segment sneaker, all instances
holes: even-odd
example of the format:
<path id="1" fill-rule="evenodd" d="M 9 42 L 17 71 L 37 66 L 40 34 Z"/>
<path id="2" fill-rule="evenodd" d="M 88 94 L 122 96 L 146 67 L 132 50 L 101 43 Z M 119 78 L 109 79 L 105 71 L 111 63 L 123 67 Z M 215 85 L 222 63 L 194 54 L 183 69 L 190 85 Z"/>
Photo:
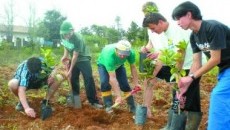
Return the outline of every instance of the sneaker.
<path id="1" fill-rule="evenodd" d="M 24 109 L 21 103 L 22 102 L 18 102 L 15 108 L 17 111 L 23 111 Z"/>
<path id="2" fill-rule="evenodd" d="M 97 109 L 102 109 L 103 107 L 104 106 L 98 103 L 94 103 L 92 104 L 91 105 L 91 106 Z"/>
<path id="3" fill-rule="evenodd" d="M 106 107 L 105 111 L 106 109 L 106 113 L 110 114 L 113 113 L 113 109 L 110 108 L 112 107 Z"/>

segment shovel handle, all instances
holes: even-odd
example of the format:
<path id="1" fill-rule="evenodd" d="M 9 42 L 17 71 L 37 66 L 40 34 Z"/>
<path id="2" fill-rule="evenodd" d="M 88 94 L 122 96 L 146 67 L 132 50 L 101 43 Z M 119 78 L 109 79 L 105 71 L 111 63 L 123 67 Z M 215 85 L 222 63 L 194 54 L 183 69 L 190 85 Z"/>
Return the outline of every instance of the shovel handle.
<path id="1" fill-rule="evenodd" d="M 128 94 L 124 97 L 123 96 L 122 101 L 126 99 L 130 96 L 135 94 L 140 91 L 141 91 L 141 87 L 137 86 L 135 86 L 133 90 Z M 111 108 L 113 108 L 117 107 L 120 103 L 116 103 L 112 105 Z"/>

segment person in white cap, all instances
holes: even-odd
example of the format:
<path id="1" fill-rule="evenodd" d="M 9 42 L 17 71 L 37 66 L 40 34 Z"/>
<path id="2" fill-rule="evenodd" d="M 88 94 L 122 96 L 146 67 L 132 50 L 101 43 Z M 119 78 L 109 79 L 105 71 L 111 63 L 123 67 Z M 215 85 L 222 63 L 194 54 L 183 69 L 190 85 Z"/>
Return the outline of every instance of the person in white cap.
<path id="1" fill-rule="evenodd" d="M 135 64 L 135 52 L 131 49 L 131 45 L 129 41 L 125 40 L 122 40 L 117 43 L 105 46 L 100 54 L 97 62 L 100 79 L 101 87 L 101 92 L 103 101 L 106 108 L 106 112 L 110 113 L 112 112 L 111 107 L 113 103 L 112 97 L 112 93 L 111 88 L 114 92 L 116 97 L 115 102 L 120 104 L 122 100 L 121 95 L 121 91 L 124 92 L 124 95 L 129 94 L 131 90 L 131 88 L 129 84 L 127 79 L 126 70 L 124 64 L 127 60 L 130 65 L 132 77 L 133 85 L 135 86 L 139 86 L 138 81 L 138 77 L 137 70 Z M 127 98 L 127 103 L 129 107 L 129 111 L 130 111 L 135 114 L 135 110 L 136 108 L 133 95 Z"/>

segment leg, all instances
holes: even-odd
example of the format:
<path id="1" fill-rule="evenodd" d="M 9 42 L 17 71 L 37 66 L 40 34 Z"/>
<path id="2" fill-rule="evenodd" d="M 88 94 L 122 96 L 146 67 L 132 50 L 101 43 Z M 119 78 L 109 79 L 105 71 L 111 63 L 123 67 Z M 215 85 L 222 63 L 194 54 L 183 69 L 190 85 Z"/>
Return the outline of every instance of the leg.
<path id="1" fill-rule="evenodd" d="M 153 96 L 153 85 L 151 81 L 148 81 L 148 79 L 145 79 L 144 84 L 145 88 L 143 96 L 144 102 L 144 104 L 147 108 L 147 117 L 150 118 L 152 117 L 151 109 L 151 105 Z M 155 79 L 154 82 L 157 82 Z"/>
<path id="2" fill-rule="evenodd" d="M 98 70 L 100 79 L 100 83 L 101 91 L 103 102 L 107 110 L 108 107 L 108 111 L 109 109 L 112 105 L 112 96 L 111 87 L 109 83 L 109 75 L 106 69 L 103 65 L 98 65 Z"/>
<path id="3" fill-rule="evenodd" d="M 201 111 L 200 98 L 200 89 L 199 84 L 200 78 L 194 80 L 190 86 L 188 90 L 185 94 L 186 99 L 185 106 L 184 110 L 188 111 L 186 125 L 186 130 L 198 130 L 200 122 L 201 122 L 202 115 Z"/>
<path id="4" fill-rule="evenodd" d="M 86 88 L 86 94 L 88 99 L 91 104 L 98 103 L 97 95 L 96 90 L 95 84 L 92 72 L 92 68 L 90 62 L 91 61 L 85 61 L 83 62 L 79 62 L 78 65 L 81 72 L 83 76 L 84 80 L 85 90 Z"/>
<path id="5" fill-rule="evenodd" d="M 76 63 L 72 71 L 72 76 L 70 80 L 70 86 L 72 87 L 72 91 L 73 95 L 79 95 L 80 93 L 80 86 L 79 79 L 80 71 L 78 67 L 78 63 Z"/>
<path id="6" fill-rule="evenodd" d="M 80 84 L 79 80 L 80 70 L 78 64 L 79 63 L 76 63 L 73 69 L 71 78 L 70 81 L 71 79 L 70 83 L 71 81 L 70 85 L 72 88 L 72 95 L 69 95 L 71 96 L 67 98 L 67 103 L 68 101 L 69 105 L 74 107 L 75 108 L 80 108 L 82 107 L 80 97 Z M 71 100 L 72 98 L 72 102 Z M 68 99 L 69 98 L 71 99 Z"/>
<path id="7" fill-rule="evenodd" d="M 18 79 L 12 79 L 8 82 L 8 86 L 10 90 L 14 95 L 18 97 L 18 93 L 19 81 Z"/>
<path id="8" fill-rule="evenodd" d="M 208 122 L 208 130 L 229 130 L 230 128 L 230 97 L 229 99 L 230 93 L 230 85 L 229 87 L 230 81 L 230 69 L 227 69 L 220 73 L 218 78 L 219 80 L 217 84 L 213 90 L 211 94 L 210 104 Z"/>
<path id="9" fill-rule="evenodd" d="M 128 83 L 126 72 L 126 71 L 123 65 L 117 69 L 116 72 L 116 76 L 121 90 L 123 91 L 125 95 L 130 93 L 131 89 Z M 134 99 L 134 98 L 132 95 L 130 96 L 126 99 L 127 101 L 128 107 L 129 105 L 129 111 L 131 111 L 134 115 L 136 110 L 136 105 Z"/>

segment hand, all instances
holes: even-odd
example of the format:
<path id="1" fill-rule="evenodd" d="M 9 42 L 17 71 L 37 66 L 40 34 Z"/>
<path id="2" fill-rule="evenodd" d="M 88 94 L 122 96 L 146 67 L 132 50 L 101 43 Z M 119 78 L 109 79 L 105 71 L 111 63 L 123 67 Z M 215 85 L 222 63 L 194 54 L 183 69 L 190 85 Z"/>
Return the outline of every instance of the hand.
<path id="1" fill-rule="evenodd" d="M 115 101 L 116 104 L 118 104 L 122 103 L 122 97 L 121 96 L 117 96 L 116 100 Z"/>
<path id="2" fill-rule="evenodd" d="M 72 73 L 73 72 L 69 71 L 66 73 L 66 77 L 69 79 L 71 79 Z"/>
<path id="3" fill-rule="evenodd" d="M 140 50 L 142 53 L 148 53 L 149 52 L 147 48 L 145 47 L 147 46 L 142 46 Z"/>
<path id="4" fill-rule="evenodd" d="M 147 57 L 153 60 L 157 58 L 159 54 L 160 53 L 151 53 L 147 55 Z"/>
<path id="5" fill-rule="evenodd" d="M 183 95 L 188 89 L 193 80 L 190 76 L 185 76 L 187 77 L 183 77 L 179 80 L 178 85 L 180 91 L 177 95 L 177 97 L 180 101 L 181 100 Z"/>
<path id="6" fill-rule="evenodd" d="M 179 91 L 176 91 L 176 98 L 177 98 L 179 102 L 179 107 L 182 109 L 184 109 L 186 101 L 186 96 L 179 96 L 180 92 L 179 94 Z M 180 98 L 178 98 L 178 97 L 179 97 Z"/>
<path id="7" fill-rule="evenodd" d="M 27 108 L 25 109 L 25 113 L 30 117 L 35 118 L 36 117 L 36 113 L 35 113 L 34 109 L 33 109 L 29 107 L 30 108 Z"/>

